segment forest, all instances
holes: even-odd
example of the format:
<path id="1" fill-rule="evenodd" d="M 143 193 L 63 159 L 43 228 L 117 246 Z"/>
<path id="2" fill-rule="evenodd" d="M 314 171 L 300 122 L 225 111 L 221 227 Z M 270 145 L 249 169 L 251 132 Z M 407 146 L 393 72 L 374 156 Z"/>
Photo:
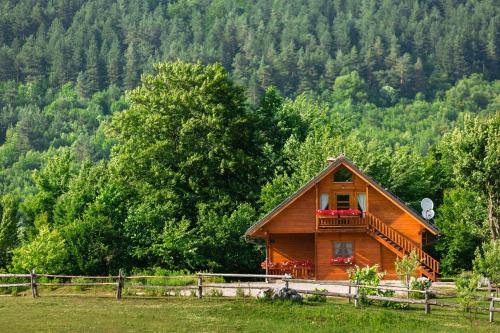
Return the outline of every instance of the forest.
<path id="1" fill-rule="evenodd" d="M 131 1 L 95 0 L 0 0 L 0 271 L 23 272 L 32 268 L 49 273 L 100 274 L 160 268 L 190 271 L 256 272 L 263 257 L 262 247 L 245 241 L 243 234 L 246 229 L 325 167 L 325 158 L 342 153 L 417 211 L 421 199 L 428 196 L 437 204 L 435 223 L 442 232 L 431 253 L 441 261 L 443 276 L 481 267 L 486 260 L 499 260 L 500 144 L 500 76 L 498 50 L 500 46 L 500 10 L 495 1 L 408 1 L 314 0 L 310 1 L 164 0 Z"/>

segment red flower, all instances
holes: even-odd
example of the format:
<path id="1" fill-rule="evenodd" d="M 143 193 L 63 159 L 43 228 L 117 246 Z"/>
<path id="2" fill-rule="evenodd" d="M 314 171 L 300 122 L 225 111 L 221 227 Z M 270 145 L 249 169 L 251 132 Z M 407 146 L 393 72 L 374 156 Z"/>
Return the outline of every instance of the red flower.
<path id="1" fill-rule="evenodd" d="M 332 257 L 330 261 L 331 264 L 352 264 L 354 261 L 354 256 L 350 256 L 352 257 Z"/>

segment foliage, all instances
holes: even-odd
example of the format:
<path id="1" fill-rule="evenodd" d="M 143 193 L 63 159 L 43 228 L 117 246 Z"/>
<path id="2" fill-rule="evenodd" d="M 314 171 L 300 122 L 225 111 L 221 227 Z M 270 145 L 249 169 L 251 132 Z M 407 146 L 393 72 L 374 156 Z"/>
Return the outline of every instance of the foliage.
<path id="1" fill-rule="evenodd" d="M 488 223 L 490 231 L 490 236 L 494 240 L 500 237 L 499 207 L 500 203 L 500 143 L 498 139 L 500 135 L 500 113 L 497 112 L 490 117 L 484 119 L 480 118 L 473 118 L 468 115 L 465 119 L 463 129 L 456 129 L 446 138 L 450 140 L 450 149 L 449 153 L 457 183 L 482 194 L 487 202 L 488 208 Z"/>
<path id="2" fill-rule="evenodd" d="M 379 286 L 381 280 L 386 273 L 379 272 L 379 266 L 376 264 L 372 266 L 366 266 L 362 268 L 357 265 L 347 270 L 348 277 L 351 284 L 357 285 L 377 287 Z M 378 295 L 381 291 L 375 288 L 359 287 L 355 287 L 358 288 L 357 292 L 359 296 L 359 301 L 363 304 L 370 304 L 373 302 L 365 297 L 368 295 Z"/>
<path id="3" fill-rule="evenodd" d="M 314 294 L 310 294 L 312 295 L 307 295 L 305 298 L 306 301 L 320 303 L 324 303 L 327 301 L 327 297 L 324 295 Z M 314 291 L 321 292 L 325 292 L 329 291 L 327 289 L 323 289 L 315 288 Z"/>
<path id="4" fill-rule="evenodd" d="M 473 263 L 474 268 L 474 272 L 488 278 L 489 282 L 493 284 L 500 284 L 500 240 L 491 241 L 483 243 L 481 248 L 476 249 L 475 256 Z"/>
<path id="5" fill-rule="evenodd" d="M 462 272 L 457 278 L 455 282 L 462 309 L 471 318 L 476 309 L 478 303 L 476 299 L 475 291 L 478 286 L 479 282 L 479 276 L 471 272 Z"/>
<path id="6" fill-rule="evenodd" d="M 159 0 L 122 2 L 115 0 L 68 1 L 61 4 L 51 2 L 26 0 L 16 1 L 2 0 L 0 5 L 3 9 L 0 19 L 3 28 L 0 37 L 0 82 L 7 84 L 15 80 L 33 85 L 32 89 L 56 89 L 68 81 L 76 82 L 79 94 L 84 97 L 111 85 L 130 90 L 138 85 L 141 73 L 151 73 L 154 62 L 181 60 L 207 63 L 220 62 L 238 83 L 247 87 L 249 97 L 256 103 L 267 87 L 273 84 L 289 98 L 310 90 L 318 94 L 327 94 L 338 77 L 356 71 L 364 79 L 373 99 L 394 104 L 394 97 L 412 98 L 417 93 L 432 96 L 437 90 L 443 90 L 470 73 L 481 73 L 491 80 L 498 79 L 498 14 L 495 1 L 424 2 L 402 1 L 377 2 L 369 5 L 360 0 L 338 1 L 303 1 L 296 3 L 258 0 L 249 2 L 186 0 L 167 2 Z M 487 94 L 464 86 L 458 92 L 469 91 L 479 105 Z M 25 94 L 24 99 L 35 97 Z"/>
<path id="7" fill-rule="evenodd" d="M 459 274 L 461 269 L 472 269 L 473 254 L 480 245 L 483 240 L 487 239 L 489 232 L 486 221 L 487 210 L 484 198 L 479 194 L 468 189 L 458 188 L 446 190 L 444 194 L 443 204 L 437 209 L 436 218 L 436 223 L 443 235 L 441 236 L 436 248 L 441 256 L 440 264 L 440 268 L 443 274 L 448 275 Z"/>
<path id="8" fill-rule="evenodd" d="M 39 233 L 34 240 L 27 244 L 13 250 L 13 256 L 10 271 L 22 273 L 35 269 L 37 273 L 48 273 L 53 274 L 62 273 L 67 266 L 68 254 L 65 249 L 66 246 L 65 241 L 57 230 L 50 230 L 47 226 L 40 228 Z"/>
<path id="9" fill-rule="evenodd" d="M 5 268 L 10 261 L 11 252 L 16 246 L 18 241 L 17 232 L 16 217 L 17 203 L 12 195 L 6 195 L 0 198 L 0 260 L 0 268 Z"/>
<path id="10" fill-rule="evenodd" d="M 401 281 L 409 288 L 411 282 L 410 277 L 416 277 L 417 271 L 419 264 L 417 253 L 413 251 L 408 255 L 406 255 L 401 258 L 396 258 L 395 264 L 395 268 L 398 275 Z"/>
<path id="11" fill-rule="evenodd" d="M 425 277 L 411 277 L 409 283 L 409 288 L 412 290 L 416 290 L 423 291 L 428 290 L 431 286 L 433 281 Z M 418 298 L 422 299 L 424 298 L 424 294 L 417 292 L 413 291 L 411 292 L 410 293 L 410 297 L 419 299 Z"/>

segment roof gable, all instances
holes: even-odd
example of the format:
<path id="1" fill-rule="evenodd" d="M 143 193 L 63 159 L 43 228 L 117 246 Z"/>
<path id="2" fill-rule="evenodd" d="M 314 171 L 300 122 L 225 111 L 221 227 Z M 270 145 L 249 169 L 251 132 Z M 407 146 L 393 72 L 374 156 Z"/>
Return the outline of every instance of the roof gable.
<path id="1" fill-rule="evenodd" d="M 270 212 L 246 231 L 244 236 L 250 236 L 256 232 L 274 217 L 313 187 L 320 182 L 334 170 L 341 165 L 356 175 L 383 195 L 393 203 L 407 213 L 426 228 L 429 231 L 434 234 L 439 234 L 437 228 L 424 219 L 416 212 L 405 204 L 396 196 L 384 188 L 372 178 L 363 172 L 351 161 L 343 155 L 341 155 L 334 159 L 329 159 L 329 165 L 316 176 L 276 207 Z"/>

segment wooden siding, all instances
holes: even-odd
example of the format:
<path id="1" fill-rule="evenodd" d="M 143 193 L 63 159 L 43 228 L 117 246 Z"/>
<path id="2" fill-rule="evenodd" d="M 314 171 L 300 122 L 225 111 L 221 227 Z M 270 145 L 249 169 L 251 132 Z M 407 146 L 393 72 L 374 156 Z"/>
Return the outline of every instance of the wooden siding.
<path id="1" fill-rule="evenodd" d="M 421 244 L 421 234 L 424 229 L 422 225 L 406 212 L 394 204 L 372 187 L 370 187 L 368 196 L 369 204 L 369 212 L 371 213 L 393 228 L 401 233 L 413 241 L 417 244 Z"/>
<path id="2" fill-rule="evenodd" d="M 379 264 L 381 269 L 388 274 L 395 274 L 394 263 L 396 259 L 396 255 L 364 231 L 342 230 L 333 229 L 317 231 L 316 226 L 316 211 L 320 195 L 328 192 L 330 209 L 335 209 L 335 196 L 339 193 L 347 193 L 351 195 L 350 202 L 351 208 L 357 208 L 357 193 L 365 193 L 367 201 L 367 211 L 386 223 L 417 244 L 421 246 L 423 226 L 411 215 L 354 173 L 352 182 L 343 183 L 333 182 L 333 175 L 342 165 L 332 171 L 320 181 L 271 218 L 268 222 L 255 232 L 255 234 L 269 239 L 269 259 L 274 262 L 281 262 L 291 260 L 309 260 L 315 264 L 315 277 L 319 280 L 343 280 L 347 279 L 346 269 L 351 266 L 329 264 L 333 254 L 333 241 L 352 241 L 356 265 L 361 266 Z M 395 275 L 386 277 L 390 279 L 397 279 Z"/>
<path id="3" fill-rule="evenodd" d="M 381 244 L 381 270 L 386 272 L 386 274 L 390 274 L 392 275 L 396 274 L 395 267 L 395 262 L 397 257 L 396 254 L 391 251 Z M 398 279 L 398 277 L 396 276 L 389 276 L 386 278 L 391 279 Z"/>
<path id="4" fill-rule="evenodd" d="M 348 280 L 346 269 L 352 266 L 347 265 L 333 265 L 329 262 L 333 254 L 333 245 L 334 241 L 352 242 L 355 262 L 358 266 L 372 265 L 381 263 L 381 244 L 365 233 L 323 233 L 318 235 L 317 250 L 318 254 L 316 272 L 316 278 L 319 280 Z"/>
<path id="5" fill-rule="evenodd" d="M 261 229 L 270 233 L 302 233 L 313 232 L 315 231 L 316 197 L 315 189 L 312 188 L 294 202 L 279 213 Z"/>
<path id="6" fill-rule="evenodd" d="M 277 234 L 269 236 L 270 242 L 270 258 L 271 262 L 282 262 L 292 260 L 309 260 L 314 263 L 314 234 Z"/>
<path id="7" fill-rule="evenodd" d="M 355 173 L 353 176 L 352 182 L 333 182 L 333 175 L 340 169 L 344 166 L 340 166 L 335 169 L 328 175 L 322 180 L 318 184 L 318 192 L 320 196 L 323 193 L 329 193 L 329 201 L 330 209 L 336 209 L 336 194 L 350 194 L 350 202 L 351 208 L 357 208 L 357 193 L 366 193 L 366 183 L 359 177 Z"/>

